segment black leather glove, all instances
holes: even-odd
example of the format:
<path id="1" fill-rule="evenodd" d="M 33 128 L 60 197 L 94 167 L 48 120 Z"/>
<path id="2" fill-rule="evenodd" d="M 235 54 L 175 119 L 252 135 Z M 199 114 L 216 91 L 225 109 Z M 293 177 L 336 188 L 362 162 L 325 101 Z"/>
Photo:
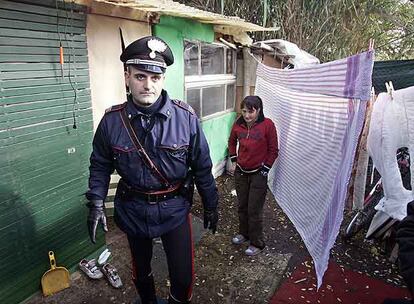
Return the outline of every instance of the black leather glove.
<path id="1" fill-rule="evenodd" d="M 92 243 L 96 243 L 96 232 L 98 224 L 101 220 L 103 230 L 106 232 L 108 231 L 106 218 L 103 200 L 92 200 L 87 203 L 87 207 L 89 208 L 89 214 L 87 220 L 88 229 L 90 238 L 92 242 Z"/>
<path id="2" fill-rule="evenodd" d="M 204 210 L 204 228 L 207 229 L 207 228 L 211 230 L 214 235 L 217 229 L 218 215 L 218 213 L 217 208 L 214 209 L 208 210 Z"/>

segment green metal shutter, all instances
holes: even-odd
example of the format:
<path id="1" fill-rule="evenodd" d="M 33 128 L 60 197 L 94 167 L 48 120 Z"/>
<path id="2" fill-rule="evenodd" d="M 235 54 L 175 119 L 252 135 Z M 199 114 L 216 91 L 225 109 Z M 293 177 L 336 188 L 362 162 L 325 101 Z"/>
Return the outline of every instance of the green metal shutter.
<path id="1" fill-rule="evenodd" d="M 92 247 L 87 234 L 85 201 L 83 195 L 87 188 L 88 167 L 93 129 L 86 38 L 86 15 L 83 7 L 58 1 L 58 11 L 54 0 L 33 1 L 0 1 L 0 217 L 0 303 L 18 303 L 40 289 L 40 277 L 49 268 L 48 251 L 53 250 L 57 259 L 57 264 L 72 267 L 83 257 L 98 249 L 103 243 L 102 234 L 97 245 Z M 59 58 L 60 40 L 64 50 L 64 74 L 62 79 Z M 76 117 L 76 130 L 72 127 Z"/>

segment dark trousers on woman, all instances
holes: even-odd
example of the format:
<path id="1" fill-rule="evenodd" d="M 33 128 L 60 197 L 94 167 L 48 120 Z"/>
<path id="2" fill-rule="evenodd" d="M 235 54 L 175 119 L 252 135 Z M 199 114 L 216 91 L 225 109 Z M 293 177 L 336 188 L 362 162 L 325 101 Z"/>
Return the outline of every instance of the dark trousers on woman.
<path id="1" fill-rule="evenodd" d="M 239 207 L 238 205 L 239 225 L 239 233 L 241 234 L 250 240 L 251 245 L 262 249 L 265 245 L 263 233 L 263 208 L 267 191 L 267 178 L 258 172 L 250 173 L 252 174 L 245 173 L 238 168 L 237 167 L 234 174 L 235 178 L 235 183 Z"/>
<path id="2" fill-rule="evenodd" d="M 194 275 L 193 258 L 193 248 L 190 215 L 183 224 L 161 236 L 162 243 L 166 254 L 170 280 L 171 286 L 169 303 L 189 303 L 191 299 Z M 128 239 L 131 251 L 133 264 L 133 279 L 138 292 L 141 298 L 142 304 L 156 303 L 155 287 L 151 267 L 151 262 L 153 251 L 153 242 L 151 238 L 138 238 L 128 236 Z"/>

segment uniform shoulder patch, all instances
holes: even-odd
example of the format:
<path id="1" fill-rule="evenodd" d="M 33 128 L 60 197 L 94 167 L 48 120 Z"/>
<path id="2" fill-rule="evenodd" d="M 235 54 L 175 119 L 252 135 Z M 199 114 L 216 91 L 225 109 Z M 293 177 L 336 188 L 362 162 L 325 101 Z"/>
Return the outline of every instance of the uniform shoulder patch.
<path id="1" fill-rule="evenodd" d="M 191 114 L 195 115 L 195 112 L 193 108 L 188 104 L 180 100 L 174 99 L 172 99 L 173 104 L 174 104 L 179 107 L 191 113 Z"/>
<path id="2" fill-rule="evenodd" d="M 105 114 L 112 112 L 121 110 L 121 109 L 125 108 L 126 104 L 126 102 L 121 104 L 111 106 L 111 107 L 106 109 L 105 112 Z"/>

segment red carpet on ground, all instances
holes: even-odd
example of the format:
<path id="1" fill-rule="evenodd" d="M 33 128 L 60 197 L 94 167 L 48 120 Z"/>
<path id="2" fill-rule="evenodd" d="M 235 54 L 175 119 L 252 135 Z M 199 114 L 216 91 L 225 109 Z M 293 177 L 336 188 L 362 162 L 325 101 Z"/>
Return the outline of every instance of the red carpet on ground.
<path id="1" fill-rule="evenodd" d="M 343 268 L 334 262 L 330 262 L 324 277 L 323 284 L 317 293 L 316 288 L 316 279 L 313 264 L 309 261 L 301 264 L 293 273 L 290 277 L 284 281 L 271 299 L 270 304 L 283 304 L 287 303 L 302 304 L 335 304 L 339 303 L 348 304 L 381 304 L 386 298 L 409 299 L 410 297 L 409 291 L 405 288 L 401 288 L 390 285 L 380 280 L 371 278 L 366 275 Z"/>

